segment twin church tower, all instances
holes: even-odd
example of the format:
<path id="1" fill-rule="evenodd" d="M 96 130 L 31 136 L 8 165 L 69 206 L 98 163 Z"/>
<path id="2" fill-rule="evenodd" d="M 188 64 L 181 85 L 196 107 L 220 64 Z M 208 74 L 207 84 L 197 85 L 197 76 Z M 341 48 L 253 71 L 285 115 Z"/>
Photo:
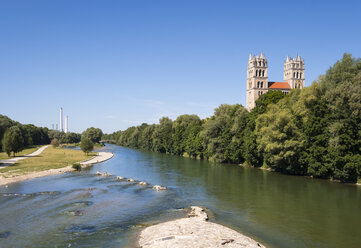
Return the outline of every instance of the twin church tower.
<path id="1" fill-rule="evenodd" d="M 303 88 L 305 83 L 305 73 L 304 60 L 299 56 L 292 58 L 288 57 L 284 63 L 284 82 L 280 82 L 268 81 L 268 67 L 267 60 L 261 52 L 259 56 L 252 56 L 250 53 L 247 69 L 247 110 L 251 111 L 250 110 L 255 107 L 255 102 L 259 96 L 271 90 L 277 90 L 281 91 L 285 94 L 288 94 L 292 89 L 297 88 Z"/>

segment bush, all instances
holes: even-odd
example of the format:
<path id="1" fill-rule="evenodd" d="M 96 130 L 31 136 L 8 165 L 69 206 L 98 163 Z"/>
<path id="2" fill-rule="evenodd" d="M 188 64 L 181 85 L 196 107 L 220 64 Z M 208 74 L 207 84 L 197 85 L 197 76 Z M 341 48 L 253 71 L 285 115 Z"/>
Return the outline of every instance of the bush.
<path id="1" fill-rule="evenodd" d="M 54 147 L 54 148 L 59 146 L 59 142 L 58 139 L 54 138 L 55 139 L 52 139 L 50 144 Z"/>
<path id="2" fill-rule="evenodd" d="M 78 163 L 76 163 L 72 165 L 73 166 L 71 167 L 77 171 L 81 171 L 81 167 L 82 168 L 80 164 Z"/>

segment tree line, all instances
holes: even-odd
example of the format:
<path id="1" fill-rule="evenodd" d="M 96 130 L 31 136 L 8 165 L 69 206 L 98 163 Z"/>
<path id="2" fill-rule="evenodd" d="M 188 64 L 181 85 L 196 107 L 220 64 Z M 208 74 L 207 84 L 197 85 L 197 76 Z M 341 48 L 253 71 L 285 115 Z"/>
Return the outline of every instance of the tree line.
<path id="1" fill-rule="evenodd" d="M 101 129 L 97 128 L 91 127 L 86 130 L 81 134 L 70 132 L 66 133 L 55 130 L 50 130 L 45 127 L 38 127 L 31 124 L 27 124 L 25 125 L 15 121 L 4 115 L 0 115 L 0 151 L 4 151 L 10 156 L 12 152 L 14 156 L 28 146 L 37 145 L 43 145 L 51 143 L 52 145 L 57 146 L 60 144 L 73 144 L 82 142 L 87 153 L 93 149 L 94 144 L 99 142 L 103 134 Z"/>
<path id="2" fill-rule="evenodd" d="M 344 54 L 343 58 L 337 62 L 323 75 L 310 86 L 303 89 L 293 89 L 290 94 L 286 95 L 279 91 L 271 91 L 261 96 L 256 102 L 256 107 L 249 113 L 241 104 L 230 105 L 224 104 L 215 109 L 213 116 L 202 120 L 196 115 L 182 115 L 173 121 L 167 117 L 161 118 L 158 124 L 134 126 L 122 131 L 118 131 L 104 136 L 105 139 L 116 140 L 118 145 L 139 149 L 209 160 L 224 163 L 248 164 L 257 167 L 269 168 L 282 173 L 338 180 L 344 182 L 357 182 L 361 175 L 361 60 L 353 58 L 350 54 Z"/>
<path id="3" fill-rule="evenodd" d="M 4 115 L 0 115 L 0 151 L 5 151 L 10 157 L 10 153 L 13 152 L 15 156 L 15 154 L 21 151 L 24 147 L 28 146 L 35 145 L 49 144 L 50 140 L 48 134 L 48 128 L 41 127 L 37 127 L 31 124 L 24 125 L 11 119 Z"/>

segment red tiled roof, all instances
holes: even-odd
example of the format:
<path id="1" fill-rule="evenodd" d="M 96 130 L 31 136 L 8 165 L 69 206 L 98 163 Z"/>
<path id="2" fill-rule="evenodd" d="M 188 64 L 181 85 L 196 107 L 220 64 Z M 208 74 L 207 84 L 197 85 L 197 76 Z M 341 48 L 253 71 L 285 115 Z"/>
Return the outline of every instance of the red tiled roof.
<path id="1" fill-rule="evenodd" d="M 268 82 L 272 85 L 269 86 L 270 89 L 290 89 L 290 85 L 286 82 Z"/>

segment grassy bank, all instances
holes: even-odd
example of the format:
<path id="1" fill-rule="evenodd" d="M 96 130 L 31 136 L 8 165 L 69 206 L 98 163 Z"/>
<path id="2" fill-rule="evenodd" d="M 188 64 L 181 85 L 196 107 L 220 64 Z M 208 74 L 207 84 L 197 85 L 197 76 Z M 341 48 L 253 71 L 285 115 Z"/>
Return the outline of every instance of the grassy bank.
<path id="1" fill-rule="evenodd" d="M 25 149 L 15 155 L 17 156 L 15 157 L 22 156 L 30 154 L 35 151 L 42 146 L 40 145 L 37 145 L 33 146 L 29 146 L 25 148 Z M 12 154 L 9 158 L 8 155 L 4 152 L 0 152 L 0 160 L 8 159 L 13 158 Z"/>
<path id="2" fill-rule="evenodd" d="M 57 148 L 49 147 L 42 152 L 39 156 L 29 158 L 22 160 L 15 164 L 2 169 L 0 169 L 0 176 L 7 177 L 11 177 L 18 176 L 34 172 L 45 171 L 45 170 L 62 168 L 75 163 L 89 159 L 95 156 L 95 153 L 90 153 L 88 157 L 81 151 L 61 148 Z"/>

